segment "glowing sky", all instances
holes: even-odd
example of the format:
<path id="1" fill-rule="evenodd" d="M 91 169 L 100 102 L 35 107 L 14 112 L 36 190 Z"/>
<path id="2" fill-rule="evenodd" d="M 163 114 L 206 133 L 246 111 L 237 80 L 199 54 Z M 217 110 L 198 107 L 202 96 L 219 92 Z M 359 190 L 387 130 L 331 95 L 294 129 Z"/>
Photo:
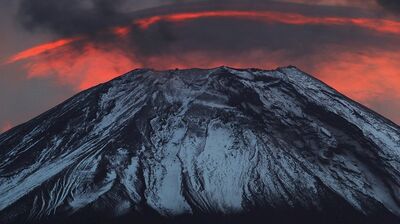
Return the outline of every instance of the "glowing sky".
<path id="1" fill-rule="evenodd" d="M 352 1 L 340 0 L 309 1 L 305 0 L 279 1 L 179 1 L 87 0 L 83 1 L 73 0 L 20 0 L 16 1 L 0 0 L 0 26 L 4 38 L 0 46 L 0 58 L 3 62 L 0 68 L 0 132 L 28 120 L 81 90 L 109 80 L 130 70 L 141 67 L 149 67 L 157 69 L 166 69 L 200 67 L 207 68 L 225 65 L 236 67 L 254 67 L 271 69 L 281 66 L 294 65 L 320 79 L 350 97 L 380 113 L 399 124 L 400 120 L 400 21 L 400 4 L 389 0 Z"/>

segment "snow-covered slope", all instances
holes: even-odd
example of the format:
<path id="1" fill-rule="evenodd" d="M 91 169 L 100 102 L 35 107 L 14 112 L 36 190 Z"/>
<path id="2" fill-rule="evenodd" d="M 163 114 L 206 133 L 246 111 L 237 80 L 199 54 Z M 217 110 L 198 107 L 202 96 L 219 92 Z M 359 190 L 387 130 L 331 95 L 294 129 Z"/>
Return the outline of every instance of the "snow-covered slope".
<path id="1" fill-rule="evenodd" d="M 44 222 L 55 223 L 63 222 L 88 223 L 140 220 L 158 222 L 184 220 L 214 220 L 241 223 L 249 218 L 262 217 L 270 222 L 327 223 L 399 223 L 400 211 L 400 127 L 345 97 L 319 81 L 293 67 L 267 71 L 253 69 L 243 70 L 221 67 L 209 70 L 194 69 L 170 71 L 136 70 L 109 82 L 83 92 L 31 121 L 0 135 L 0 223 Z"/>

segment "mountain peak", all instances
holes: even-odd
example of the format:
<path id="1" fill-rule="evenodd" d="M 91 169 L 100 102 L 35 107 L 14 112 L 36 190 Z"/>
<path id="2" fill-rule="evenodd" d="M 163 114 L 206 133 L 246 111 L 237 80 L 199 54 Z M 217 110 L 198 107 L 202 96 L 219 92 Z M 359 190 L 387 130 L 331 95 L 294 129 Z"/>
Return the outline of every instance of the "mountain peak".
<path id="1" fill-rule="evenodd" d="M 171 221 L 191 222 L 196 220 L 235 223 L 241 223 L 261 217 L 275 223 L 292 223 L 296 221 L 307 223 L 398 223 L 400 214 L 400 128 L 381 116 L 355 102 L 293 66 L 283 67 L 276 70 L 236 69 L 224 66 L 219 68 L 159 71 L 148 69 L 139 69 L 83 92 L 36 118 L 0 136 L 0 222 L 5 223 L 52 223 L 56 222 L 97 223 L 102 220 L 129 222 L 133 219 L 158 222 Z"/>

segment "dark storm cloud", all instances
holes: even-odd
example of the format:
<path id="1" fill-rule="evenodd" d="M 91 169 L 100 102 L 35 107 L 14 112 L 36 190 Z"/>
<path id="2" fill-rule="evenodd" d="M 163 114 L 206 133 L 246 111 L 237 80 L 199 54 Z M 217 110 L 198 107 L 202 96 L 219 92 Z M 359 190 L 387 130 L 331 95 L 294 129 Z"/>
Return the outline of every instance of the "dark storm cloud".
<path id="1" fill-rule="evenodd" d="M 43 29 L 47 29 L 61 35 L 72 35 L 76 34 L 97 32 L 105 27 L 120 25 L 128 21 L 128 19 L 125 14 L 120 12 L 120 7 L 124 2 L 125 0 L 59 0 L 21 0 L 18 16 L 21 22 L 28 29 L 35 29 L 39 28 Z"/>
<path id="2" fill-rule="evenodd" d="M 326 46 L 345 46 L 347 50 L 365 49 L 378 47 L 388 49 L 395 49 L 400 50 L 399 39 L 396 35 L 382 35 L 376 32 L 353 26 L 300 25 L 274 24 L 268 24 L 257 21 L 250 21 L 235 19 L 208 18 L 208 19 L 195 20 L 176 26 L 170 23 L 162 22 L 153 26 L 146 30 L 139 29 L 132 33 L 131 39 L 126 43 L 130 46 L 123 45 L 123 48 L 135 49 L 132 52 L 144 63 L 146 59 L 160 54 L 167 55 L 185 55 L 186 52 L 196 52 L 200 51 L 209 52 L 220 52 L 221 55 L 230 55 L 239 52 L 248 52 L 252 50 L 277 51 L 285 52 L 286 56 L 290 58 L 301 57 L 308 55 L 320 54 L 326 50 Z"/>
<path id="3" fill-rule="evenodd" d="M 112 0 L 21 0 L 18 15 L 18 19 L 27 30 L 44 29 L 53 32 L 62 36 L 67 36 L 79 34 L 90 34 L 95 33 L 109 27 L 125 25 L 131 22 L 131 16 L 125 12 L 127 7 L 131 10 L 140 9 L 144 7 L 162 5 L 168 3 L 180 3 L 187 2 L 187 0 Z"/>
<path id="4" fill-rule="evenodd" d="M 269 61 L 281 66 L 292 64 L 317 75 L 322 64 L 328 62 L 339 63 L 338 57 L 344 52 L 352 52 L 350 56 L 342 61 L 351 60 L 359 54 L 368 54 L 370 51 L 375 58 L 377 54 L 373 51 L 400 51 L 400 38 L 396 35 L 373 31 L 359 26 L 344 24 L 339 25 L 331 24 L 302 24 L 290 25 L 277 22 L 267 22 L 228 17 L 192 19 L 178 23 L 162 21 L 153 24 L 147 29 L 132 25 L 130 34 L 122 38 L 105 31 L 109 28 L 131 24 L 134 19 L 172 13 L 214 10 L 229 10 L 272 11 L 299 14 L 312 17 L 359 18 L 374 18 L 379 13 L 369 12 L 368 10 L 346 7 L 286 3 L 282 1 L 277 2 L 249 0 L 218 0 L 213 1 L 203 0 L 184 1 L 168 0 L 20 0 L 19 19 L 27 29 L 46 30 L 61 37 L 78 36 L 83 35 L 87 37 L 70 45 L 65 51 L 61 50 L 48 55 L 48 60 L 63 61 L 69 47 L 73 47 L 73 56 L 69 66 L 75 63 L 79 56 L 84 66 L 90 61 L 83 57 L 100 58 L 115 58 L 115 54 L 107 54 L 103 52 L 120 53 L 133 63 L 126 66 L 130 69 L 136 67 L 148 67 L 166 69 L 176 65 L 209 67 L 214 61 L 225 63 L 241 62 L 243 66 L 252 66 L 266 68 L 275 65 Z M 378 12 L 381 8 L 376 6 L 375 1 L 388 10 L 395 10 L 399 3 L 382 0 L 369 0 L 369 3 L 374 3 L 374 10 Z M 376 108 L 382 108 L 383 113 L 393 107 L 387 102 L 393 102 L 397 99 L 390 99 L 381 104 L 375 98 L 369 103 Z M 98 73 L 82 74 L 80 69 L 74 68 L 71 77 L 79 80 L 86 77 L 97 77 Z M 193 53 L 202 53 L 204 64 L 199 64 Z M 363 74 L 365 70 L 355 70 L 357 74 Z M 352 66 L 359 61 L 352 61 Z M 86 46 L 92 46 L 96 51 Z M 63 79 L 66 74 L 60 74 Z M 345 63 L 342 67 L 349 66 Z M 331 69 L 326 74 L 330 75 Z M 151 9 L 139 11 L 145 8 Z M 386 113 L 392 116 L 397 115 Z M 174 3 L 174 5 L 164 5 Z"/>
<path id="5" fill-rule="evenodd" d="M 392 12 L 400 13 L 400 1 L 398 0 L 377 0 L 377 3 L 383 7 L 383 8 L 388 10 Z"/>
<path id="6" fill-rule="evenodd" d="M 391 35 L 381 35 L 376 32 L 348 25 L 289 25 L 257 22 L 230 18 L 210 18 L 186 22 L 181 26 L 162 21 L 144 30 L 134 26 L 130 38 L 122 40 L 112 35 L 94 35 L 85 41 L 97 44 L 98 48 L 119 48 L 129 54 L 134 54 L 135 58 L 145 65 L 148 57 L 163 54 L 179 55 L 180 52 L 204 51 L 222 52 L 221 54 L 232 52 L 240 52 L 252 49 L 256 49 L 272 51 L 284 51 L 288 57 L 297 57 L 307 54 L 317 53 L 325 50 L 326 45 L 336 45 L 354 49 L 373 47 L 393 48 L 393 46 L 398 46 L 398 38 Z M 123 10 L 128 5 L 133 5 L 139 9 L 141 4 L 152 2 L 156 6 L 166 2 L 176 4 L 162 8 L 147 10 L 147 15 L 158 15 L 158 13 L 198 10 L 229 9 L 269 10 L 291 12 L 314 16 L 365 17 L 371 16 L 363 10 L 331 6 L 314 6 L 268 1 L 232 0 L 215 1 L 155 0 L 82 0 L 21 0 L 19 16 L 25 27 L 32 29 L 39 28 L 46 29 L 63 36 L 86 34 L 97 34 L 107 28 L 129 24 L 136 15 Z M 376 0 L 383 6 L 387 8 L 399 6 L 398 1 Z M 74 47 L 79 49 L 84 47 L 86 43 L 75 43 Z M 192 4 L 183 4 L 188 2 Z"/>
<path id="7" fill-rule="evenodd" d="M 346 49 L 367 49 L 377 47 L 389 49 L 398 48 L 398 37 L 391 35 L 382 35 L 377 32 L 349 25 L 288 25 L 276 23 L 267 23 L 230 18 L 205 18 L 198 20 L 188 21 L 176 27 L 176 24 L 163 21 L 155 24 L 148 29 L 133 27 L 129 37 L 122 40 L 112 35 L 94 35 L 82 42 L 75 43 L 73 46 L 79 50 L 84 48 L 87 42 L 94 43 L 97 47 L 105 50 L 115 48 L 119 48 L 127 54 L 132 54 L 133 59 L 146 66 L 148 58 L 160 55 L 171 55 L 178 57 L 188 52 L 214 52 L 222 57 L 240 52 L 245 52 L 250 50 L 281 51 L 290 59 L 307 55 L 320 54 L 327 50 L 327 46 L 346 46 Z M 138 16 L 134 13 L 127 13 L 121 10 L 134 1 L 128 0 L 56 0 L 22 0 L 19 14 L 27 28 L 44 28 L 62 36 L 97 33 L 108 28 L 132 23 L 132 19 Z M 279 2 L 238 0 L 208 1 L 186 1 L 168 0 L 163 2 L 175 3 L 174 5 L 145 11 L 146 16 L 156 15 L 160 13 L 181 12 L 197 10 L 230 9 L 269 10 L 290 12 L 313 16 L 368 17 L 368 13 L 358 9 L 330 6 L 311 6 Z M 141 1 L 137 0 L 134 5 L 139 8 Z M 161 1 L 151 0 L 155 5 L 159 5 Z M 390 1 L 384 0 L 377 0 L 381 2 Z M 147 5 L 151 1 L 147 0 Z"/>
<path id="8" fill-rule="evenodd" d="M 315 15 L 326 15 L 333 14 L 343 16 L 348 15 L 352 16 L 361 14 L 362 13 L 354 10 L 350 14 L 348 10 L 339 9 L 341 8 L 319 6 L 317 10 L 297 4 L 291 4 L 280 1 L 262 0 L 264 1 L 236 0 L 221 0 L 217 1 L 205 0 L 20 0 L 18 19 L 25 28 L 29 30 L 46 30 L 62 36 L 68 36 L 80 34 L 92 34 L 110 27 L 119 26 L 129 24 L 132 20 L 132 13 L 126 13 L 127 9 L 134 11 L 147 7 L 154 7 L 173 3 L 176 8 L 185 8 L 185 3 L 198 2 L 197 7 L 220 9 L 227 7 L 240 9 L 243 5 L 248 8 L 260 10 L 264 9 L 271 10 L 278 10 L 284 7 L 286 11 L 291 11 L 295 12 L 299 10 L 305 13 L 311 13 Z M 378 0 L 382 1 L 382 5 L 389 5 L 387 0 Z"/>

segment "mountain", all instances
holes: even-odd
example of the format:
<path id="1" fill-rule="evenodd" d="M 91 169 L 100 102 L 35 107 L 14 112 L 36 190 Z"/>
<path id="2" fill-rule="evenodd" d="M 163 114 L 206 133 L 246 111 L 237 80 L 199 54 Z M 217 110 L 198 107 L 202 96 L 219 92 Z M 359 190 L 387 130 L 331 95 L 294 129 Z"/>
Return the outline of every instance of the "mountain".
<path id="1" fill-rule="evenodd" d="M 400 127 L 390 121 L 344 96 L 328 86 L 294 67 L 287 67 L 269 71 L 253 69 L 237 69 L 222 67 L 208 70 L 195 69 L 185 70 L 158 71 L 143 69 L 133 71 L 111 81 L 82 92 L 40 116 L 1 135 L 0 140 L 0 224 L 25 223 L 221 223 L 382 223 L 389 224 L 400 223 Z"/>

